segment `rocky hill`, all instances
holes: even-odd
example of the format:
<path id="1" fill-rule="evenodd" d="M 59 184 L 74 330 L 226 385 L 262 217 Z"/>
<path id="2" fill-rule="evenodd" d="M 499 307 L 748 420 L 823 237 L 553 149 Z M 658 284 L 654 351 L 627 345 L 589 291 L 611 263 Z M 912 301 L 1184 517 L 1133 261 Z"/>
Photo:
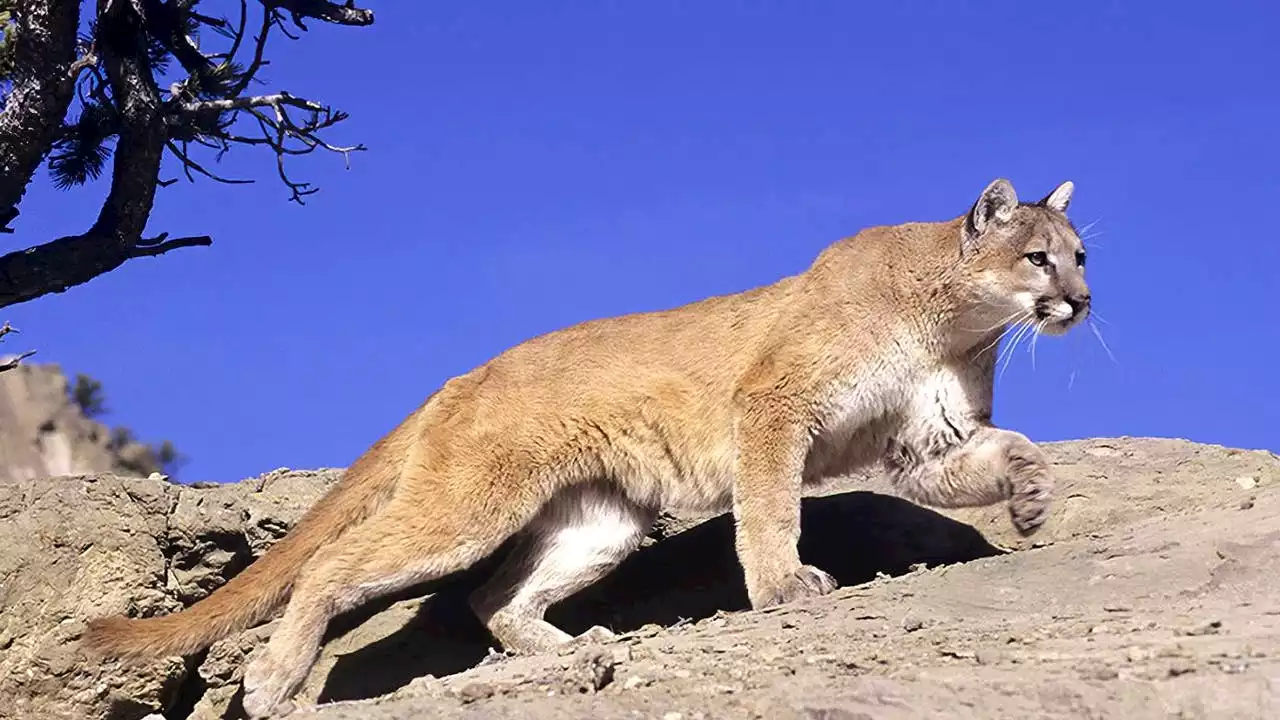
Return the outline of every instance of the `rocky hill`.
<path id="1" fill-rule="evenodd" d="M 26 363 L 0 373 L 0 479 L 29 479 L 83 473 L 108 472 L 132 476 L 144 476 L 163 470 L 162 465 L 153 448 L 86 416 L 82 408 L 70 397 L 68 380 L 58 365 Z"/>
<path id="2" fill-rule="evenodd" d="M 357 611 L 332 627 L 321 661 L 306 683 L 297 717 L 368 719 L 419 718 L 839 718 L 1280 718 L 1280 459 L 1273 454 L 1157 439 L 1097 439 L 1047 445 L 1060 482 L 1053 517 L 1032 541 L 1016 539 L 1001 508 L 936 513 L 899 499 L 875 476 L 852 478 L 806 500 L 802 556 L 833 573 L 843 584 L 834 594 L 761 612 L 747 612 L 728 517 L 668 519 L 647 544 L 608 579 L 552 610 L 553 620 L 572 632 L 600 623 L 625 634 L 616 642 L 572 648 L 547 656 L 508 658 L 489 651 L 491 642 L 461 601 L 485 566 Z M 171 610 L 207 594 L 276 541 L 340 471 L 281 472 L 234 484 L 197 487 L 107 475 L 0 480 L 0 654 L 0 718 L 237 718 L 241 662 L 271 631 L 269 624 L 220 643 L 203 654 L 135 667 L 85 662 L 75 647 L 87 617 L 123 611 L 142 615 Z"/>

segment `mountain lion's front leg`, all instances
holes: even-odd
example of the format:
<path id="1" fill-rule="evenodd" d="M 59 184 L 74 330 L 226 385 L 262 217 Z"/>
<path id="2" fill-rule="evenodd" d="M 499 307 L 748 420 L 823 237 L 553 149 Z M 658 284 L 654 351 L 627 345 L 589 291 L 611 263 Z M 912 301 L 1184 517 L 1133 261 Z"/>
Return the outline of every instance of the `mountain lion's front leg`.
<path id="1" fill-rule="evenodd" d="M 919 383 L 898 437 L 891 444 L 885 463 L 900 493 L 922 504 L 946 508 L 984 506 L 1008 500 L 1012 523 L 1020 534 L 1028 535 L 1036 531 L 1048 517 L 1053 482 L 1044 453 L 1023 434 L 991 426 L 992 361 L 989 357 L 940 369 Z"/>
<path id="2" fill-rule="evenodd" d="M 812 442 L 810 429 L 792 403 L 772 395 L 742 393 L 737 430 L 738 447 L 733 496 L 736 551 L 744 572 L 751 607 L 759 609 L 805 597 L 829 593 L 838 587 L 836 581 L 824 571 L 801 563 L 798 551 L 800 528 L 802 472 L 806 455 Z"/>
<path id="3" fill-rule="evenodd" d="M 1053 482 L 1046 457 L 1040 449 L 1021 433 L 988 426 L 977 430 L 960 445 L 937 456 L 922 456 L 907 446 L 899 445 L 891 452 L 887 464 L 897 487 L 904 495 L 920 503 L 937 507 L 984 506 L 1007 500 L 1012 523 L 1017 531 L 1024 536 L 1034 533 L 1047 519 L 1050 507 Z"/>

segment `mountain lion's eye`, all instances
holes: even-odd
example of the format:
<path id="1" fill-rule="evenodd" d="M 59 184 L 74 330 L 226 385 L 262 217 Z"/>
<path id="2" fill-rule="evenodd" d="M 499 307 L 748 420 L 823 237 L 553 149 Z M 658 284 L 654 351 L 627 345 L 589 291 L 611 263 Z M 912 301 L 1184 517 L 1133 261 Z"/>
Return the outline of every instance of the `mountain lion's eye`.
<path id="1" fill-rule="evenodd" d="M 1086 263 L 1086 253 L 1082 251 L 1078 251 L 1075 255 L 1076 262 L 1079 267 L 1084 267 Z"/>
<path id="2" fill-rule="evenodd" d="M 1046 265 L 1048 261 L 1047 253 L 1040 251 L 1025 254 L 1025 258 L 1032 264 L 1038 267 Z"/>

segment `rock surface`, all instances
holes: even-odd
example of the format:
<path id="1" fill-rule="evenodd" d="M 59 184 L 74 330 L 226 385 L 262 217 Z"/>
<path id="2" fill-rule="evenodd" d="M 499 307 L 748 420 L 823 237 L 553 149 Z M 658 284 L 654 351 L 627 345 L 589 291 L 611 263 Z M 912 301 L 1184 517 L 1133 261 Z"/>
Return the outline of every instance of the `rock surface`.
<path id="1" fill-rule="evenodd" d="M 0 718 L 141 718 L 153 711 L 180 711 L 198 689 L 192 664 L 176 657 L 138 667 L 85 662 L 75 643 L 84 629 L 84 619 L 119 612 L 145 616 L 170 611 L 204 596 L 279 538 L 341 472 L 277 472 L 243 483 L 197 487 L 177 485 L 164 480 L 103 475 L 0 481 L 0 626 Z"/>
<path id="2" fill-rule="evenodd" d="M 875 476 L 848 479 L 806 500 L 802 555 L 841 580 L 837 593 L 763 612 L 747 612 L 728 517 L 667 519 L 650 543 L 608 578 L 553 610 L 550 618 L 572 633 L 600 623 L 624 634 L 617 642 L 571 647 L 550 656 L 508 658 L 489 651 L 491 641 L 464 607 L 465 593 L 492 563 L 339 618 L 302 693 L 298 718 L 704 718 L 1127 717 L 1280 717 L 1280 460 L 1274 455 L 1171 440 L 1105 439 L 1047 444 L 1059 483 L 1053 516 L 1031 540 L 1016 537 L 1002 507 L 936 512 L 896 499 Z M 202 655 L 136 667 L 85 663 L 74 648 L 85 618 L 118 611 L 152 615 L 201 598 L 276 540 L 340 473 L 278 472 L 232 485 L 196 487 L 102 475 L 0 484 L 0 662 L 0 718 L 236 718 L 242 660 L 269 635 L 271 623 L 219 643 Z"/>

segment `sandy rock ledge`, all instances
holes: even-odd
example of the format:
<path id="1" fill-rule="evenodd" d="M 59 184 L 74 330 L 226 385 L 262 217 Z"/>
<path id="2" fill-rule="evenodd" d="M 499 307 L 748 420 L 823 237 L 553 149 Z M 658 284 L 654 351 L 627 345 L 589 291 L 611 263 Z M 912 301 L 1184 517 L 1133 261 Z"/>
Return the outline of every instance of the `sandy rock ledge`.
<path id="1" fill-rule="evenodd" d="M 747 612 L 728 518 L 664 518 L 652 541 L 600 584 L 553 609 L 551 619 L 573 633 L 599 623 L 623 634 L 615 642 L 567 648 L 551 656 L 509 658 L 490 652 L 491 640 L 465 608 L 465 594 L 501 554 L 464 573 L 364 608 L 335 622 L 320 661 L 305 685 L 297 717 L 346 718 L 726 718 L 1103 717 L 1280 717 L 1280 462 L 1274 454 L 1167 440 L 1116 438 L 1048 444 L 1059 482 L 1053 518 L 1030 540 L 1015 536 L 1001 507 L 936 513 L 896 498 L 877 476 L 850 478 L 806 500 L 802 556 L 836 575 L 843 587 L 832 595 L 762 612 Z M 137 666 L 85 662 L 76 645 L 86 618 L 116 612 L 149 615 L 173 610 L 207 595 L 280 538 L 342 471 L 277 471 L 235 484 L 184 486 L 162 480 L 90 475 L 0 483 L 0 718 L 239 718 L 239 681 L 244 658 L 269 636 L 271 623 L 218 643 L 203 654 Z"/>

